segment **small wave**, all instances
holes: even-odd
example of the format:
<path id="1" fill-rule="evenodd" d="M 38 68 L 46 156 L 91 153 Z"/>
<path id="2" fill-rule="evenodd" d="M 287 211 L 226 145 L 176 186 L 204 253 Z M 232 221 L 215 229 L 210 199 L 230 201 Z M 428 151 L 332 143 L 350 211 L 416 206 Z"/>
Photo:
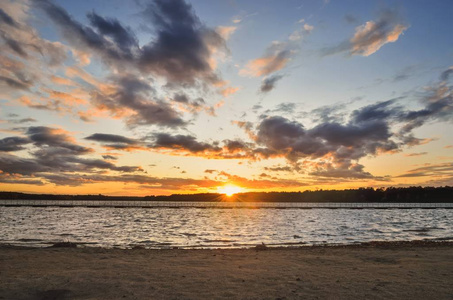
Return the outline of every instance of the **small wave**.
<path id="1" fill-rule="evenodd" d="M 188 237 L 193 237 L 197 236 L 197 234 L 191 233 L 182 233 L 180 234 Z"/>
<path id="2" fill-rule="evenodd" d="M 453 236 L 449 237 L 442 237 L 430 239 L 426 239 L 428 240 L 441 241 L 448 241 L 453 240 Z"/>
<path id="3" fill-rule="evenodd" d="M 204 242 L 209 243 L 231 243 L 235 242 L 235 240 L 219 239 L 216 239 L 212 240 L 204 240 Z"/>
<path id="4" fill-rule="evenodd" d="M 34 239 L 24 238 L 20 238 L 22 239 L 18 239 L 17 241 L 22 242 L 41 242 L 44 240 L 38 239 Z"/>
<path id="5" fill-rule="evenodd" d="M 422 227 L 424 228 L 408 229 L 402 230 L 405 232 L 427 232 L 433 230 L 445 230 L 444 228 L 438 227 Z"/>

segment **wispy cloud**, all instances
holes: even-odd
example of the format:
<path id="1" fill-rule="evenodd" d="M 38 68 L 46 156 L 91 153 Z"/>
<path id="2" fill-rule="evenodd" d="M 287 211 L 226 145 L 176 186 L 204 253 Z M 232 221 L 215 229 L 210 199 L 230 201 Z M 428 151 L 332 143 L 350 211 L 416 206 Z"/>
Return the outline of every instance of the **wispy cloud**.
<path id="1" fill-rule="evenodd" d="M 289 37 L 287 41 L 275 41 L 266 49 L 265 54 L 258 58 L 249 61 L 244 68 L 240 70 L 239 74 L 243 76 L 250 76 L 254 77 L 267 76 L 275 72 L 283 69 L 291 60 L 296 54 L 298 49 L 300 40 L 305 36 L 310 34 L 314 27 L 313 25 L 305 24 L 300 28 L 293 32 Z"/>
<path id="2" fill-rule="evenodd" d="M 322 49 L 322 55 L 330 55 L 338 53 L 346 52 L 352 55 L 368 56 L 378 51 L 383 46 L 388 43 L 396 42 L 403 33 L 409 26 L 399 20 L 401 19 L 396 11 L 390 10 L 383 10 L 376 21 L 367 21 L 366 23 L 356 27 L 354 35 L 348 40 L 334 47 Z"/>

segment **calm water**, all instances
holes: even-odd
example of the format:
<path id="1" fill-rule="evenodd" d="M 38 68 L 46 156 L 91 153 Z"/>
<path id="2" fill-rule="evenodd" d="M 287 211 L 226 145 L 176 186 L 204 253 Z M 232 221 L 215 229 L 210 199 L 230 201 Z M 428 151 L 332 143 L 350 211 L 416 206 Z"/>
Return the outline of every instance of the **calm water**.
<path id="1" fill-rule="evenodd" d="M 169 208 L 97 208 L 75 207 L 71 208 L 57 207 L 0 207 L 0 243 L 35 246 L 47 246 L 52 243 L 66 241 L 95 246 L 128 248 L 134 245 L 139 245 L 149 248 L 169 248 L 173 247 L 198 248 L 216 248 L 249 247 L 263 243 L 270 245 L 307 245 L 327 243 L 354 243 L 375 240 L 415 240 L 430 239 L 453 240 L 453 209 L 390 209 L 386 210 L 368 209 L 357 210 L 345 209 L 260 209 L 212 209 L 190 208 L 173 209 Z"/>

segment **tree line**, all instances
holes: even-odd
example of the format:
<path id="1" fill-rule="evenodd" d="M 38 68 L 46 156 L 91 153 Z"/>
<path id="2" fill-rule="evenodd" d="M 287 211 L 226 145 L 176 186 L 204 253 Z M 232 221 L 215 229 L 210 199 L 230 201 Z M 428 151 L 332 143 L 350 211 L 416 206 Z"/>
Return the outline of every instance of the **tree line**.
<path id="1" fill-rule="evenodd" d="M 365 188 L 338 190 L 321 190 L 297 192 L 254 192 L 240 193 L 227 197 L 226 195 L 214 193 L 182 194 L 137 197 L 127 196 L 85 195 L 67 195 L 45 194 L 32 194 L 13 192 L 0 192 L 0 199 L 37 200 L 100 200 L 113 201 L 117 200 L 126 201 L 188 201 L 205 202 L 228 201 L 255 202 L 350 202 L 355 203 L 359 202 L 406 203 L 432 203 L 436 202 L 449 203 L 453 203 L 453 187 L 448 186 L 442 187 L 427 187 L 412 187 Z"/>

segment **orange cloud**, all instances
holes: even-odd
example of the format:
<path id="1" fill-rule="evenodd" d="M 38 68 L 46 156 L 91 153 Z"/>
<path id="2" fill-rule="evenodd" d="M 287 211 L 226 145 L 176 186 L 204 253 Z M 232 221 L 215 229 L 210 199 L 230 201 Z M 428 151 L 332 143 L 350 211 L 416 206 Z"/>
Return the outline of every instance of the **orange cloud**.
<path id="1" fill-rule="evenodd" d="M 246 66 L 238 73 L 243 76 L 251 76 L 256 77 L 269 75 L 271 73 L 275 72 L 284 68 L 290 60 L 290 55 L 291 51 L 279 51 L 270 55 L 252 60 L 252 61 L 248 62 Z"/>
<path id="2" fill-rule="evenodd" d="M 350 39 L 351 47 L 351 54 L 356 55 L 368 56 L 374 53 L 380 49 L 384 45 L 388 43 L 397 41 L 399 37 L 408 27 L 404 25 L 400 24 L 395 25 L 391 31 L 387 32 L 382 32 L 380 28 L 379 29 L 379 24 L 373 21 L 369 21 L 362 25 L 357 27 L 354 36 Z"/>

